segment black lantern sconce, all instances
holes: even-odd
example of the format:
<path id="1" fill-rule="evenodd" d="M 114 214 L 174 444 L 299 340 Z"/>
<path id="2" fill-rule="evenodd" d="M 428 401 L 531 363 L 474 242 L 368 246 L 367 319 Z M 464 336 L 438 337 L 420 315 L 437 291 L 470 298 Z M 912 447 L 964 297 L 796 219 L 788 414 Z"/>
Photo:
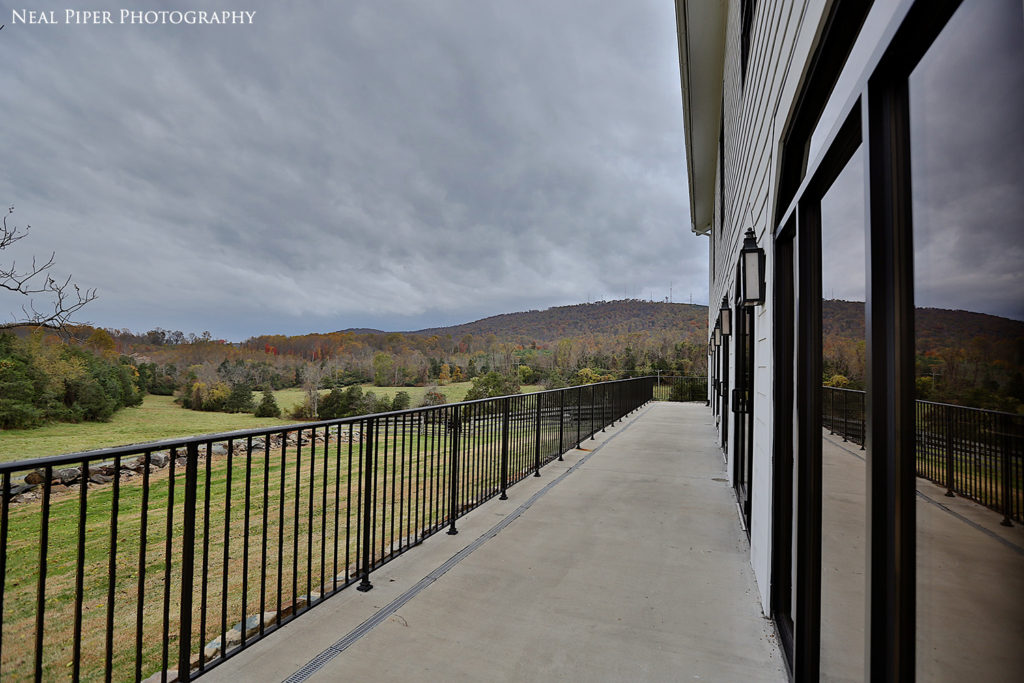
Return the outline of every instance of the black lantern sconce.
<path id="1" fill-rule="evenodd" d="M 753 230 L 749 227 L 745 234 L 744 242 L 740 254 L 740 264 L 743 284 L 742 303 L 743 307 L 751 307 L 763 304 L 765 299 L 765 251 L 757 246 L 756 238 Z"/>
<path id="2" fill-rule="evenodd" d="M 720 321 L 716 323 L 713 334 L 713 342 L 716 349 L 720 347 L 722 342 L 722 334 L 721 323 Z"/>
<path id="3" fill-rule="evenodd" d="M 727 297 L 723 296 L 719 318 L 721 333 L 722 337 L 727 337 L 731 335 L 731 319 L 732 311 L 728 303 Z"/>

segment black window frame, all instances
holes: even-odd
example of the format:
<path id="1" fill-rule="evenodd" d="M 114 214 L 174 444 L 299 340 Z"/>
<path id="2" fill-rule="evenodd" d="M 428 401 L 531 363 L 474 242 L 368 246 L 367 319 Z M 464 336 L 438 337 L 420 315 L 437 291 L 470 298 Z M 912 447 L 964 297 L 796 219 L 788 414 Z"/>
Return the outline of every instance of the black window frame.
<path id="1" fill-rule="evenodd" d="M 821 483 L 820 390 L 821 367 L 820 219 L 817 201 L 863 140 L 865 160 L 866 242 L 867 432 L 867 530 L 866 679 L 874 681 L 914 681 L 915 672 L 916 539 L 914 435 L 914 308 L 913 241 L 908 83 L 910 74 L 960 6 L 963 0 L 907 0 L 895 16 L 896 28 L 881 32 L 883 45 L 862 75 L 823 147 L 825 152 L 808 168 L 808 142 L 870 7 L 850 0 L 835 0 L 783 142 L 772 251 L 793 264 L 788 273 L 774 273 L 775 426 L 773 489 L 772 610 L 793 680 L 818 680 L 820 655 Z M 789 612 L 793 544 L 796 548 L 795 615 Z M 779 505 L 780 497 L 795 488 L 796 509 Z M 796 425 L 787 408 L 796 405 Z M 795 514 L 796 537 L 791 533 Z"/>

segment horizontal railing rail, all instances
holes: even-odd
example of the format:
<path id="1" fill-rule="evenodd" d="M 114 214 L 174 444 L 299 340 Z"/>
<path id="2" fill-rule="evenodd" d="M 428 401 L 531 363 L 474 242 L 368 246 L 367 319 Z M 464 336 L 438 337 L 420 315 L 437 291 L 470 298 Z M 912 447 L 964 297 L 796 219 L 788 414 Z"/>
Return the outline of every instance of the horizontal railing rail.
<path id="1" fill-rule="evenodd" d="M 1003 525 L 1010 525 L 1012 520 L 1024 523 L 1024 415 L 925 401 L 915 401 L 916 467 L 917 475 L 946 487 L 946 496 L 962 495 L 1003 514 Z M 822 426 L 843 439 L 864 446 L 866 430 L 865 391 L 823 387 L 822 408 Z"/>
<path id="2" fill-rule="evenodd" d="M 663 375 L 656 378 L 653 396 L 655 400 L 664 401 L 706 401 L 708 396 L 708 378 L 704 376 L 673 376 Z"/>
<path id="3" fill-rule="evenodd" d="M 154 674 L 161 680 L 195 678 L 348 586 L 371 590 L 372 571 L 443 529 L 454 535 L 458 518 L 527 476 L 540 476 L 540 467 L 652 399 L 654 378 L 637 378 L 548 391 L 348 418 L 184 438 L 0 464 L 0 680 L 79 678 L 137 681 Z"/>

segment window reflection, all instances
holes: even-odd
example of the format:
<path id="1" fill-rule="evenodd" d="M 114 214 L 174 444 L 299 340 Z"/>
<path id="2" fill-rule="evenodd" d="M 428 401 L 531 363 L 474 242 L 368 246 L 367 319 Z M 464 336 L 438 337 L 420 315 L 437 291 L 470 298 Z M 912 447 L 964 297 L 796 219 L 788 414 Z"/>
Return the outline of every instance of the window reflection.
<path id="1" fill-rule="evenodd" d="M 960 8 L 910 77 L 915 292 L 917 487 L 917 675 L 919 680 L 1014 680 L 1024 668 L 1024 535 L 1021 531 L 1021 467 L 1024 418 L 1024 131 L 1024 12 L 1020 0 L 969 0 Z"/>
<path id="2" fill-rule="evenodd" d="M 822 335 L 823 402 L 822 428 L 821 633 L 820 666 L 823 680 L 864 680 L 866 529 L 866 467 L 862 449 L 864 392 L 865 204 L 863 155 L 858 149 L 821 201 Z"/>

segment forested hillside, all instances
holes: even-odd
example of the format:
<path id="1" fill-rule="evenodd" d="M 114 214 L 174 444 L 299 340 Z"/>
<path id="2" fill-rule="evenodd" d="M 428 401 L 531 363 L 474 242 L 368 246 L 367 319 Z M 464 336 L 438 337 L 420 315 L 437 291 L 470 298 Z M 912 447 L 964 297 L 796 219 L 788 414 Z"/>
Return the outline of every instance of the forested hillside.
<path id="1" fill-rule="evenodd" d="M 139 333 L 126 330 L 100 330 L 86 326 L 71 329 L 71 339 L 63 340 L 41 332 L 31 339 L 25 329 L 5 338 L 7 360 L 0 364 L 0 388 L 19 388 L 17 404 L 0 401 L 0 427 L 28 426 L 50 420 L 104 420 L 120 407 L 138 402 L 137 392 L 174 396 L 183 409 L 275 415 L 278 407 L 270 404 L 267 389 L 302 388 L 308 400 L 296 418 L 320 416 L 319 391 L 362 385 L 440 387 L 431 400 L 444 400 L 444 386 L 474 379 L 474 391 L 505 391 L 523 384 L 556 387 L 652 373 L 694 375 L 706 374 L 707 307 L 629 300 L 554 308 L 495 316 L 463 325 L 408 332 L 356 330 L 300 335 L 262 335 L 234 345 L 209 335 L 157 329 Z M 49 383 L 25 381 L 27 362 L 42 364 L 47 357 L 35 348 L 97 367 L 101 360 L 125 377 L 123 392 L 104 403 L 102 412 L 86 406 L 69 390 L 79 385 L 64 383 L 57 368 L 51 373 Z M 333 395 L 339 404 L 357 399 L 354 390 Z M 258 405 L 252 392 L 265 390 Z"/>
<path id="2" fill-rule="evenodd" d="M 1024 322 L 982 313 L 932 308 L 918 308 L 915 312 L 917 396 L 922 399 L 1017 412 L 1024 404 Z M 822 304 L 824 380 L 827 384 L 862 389 L 866 361 L 864 303 L 826 299 Z"/>
<path id="3" fill-rule="evenodd" d="M 622 300 L 554 307 L 541 311 L 534 310 L 493 316 L 469 323 L 442 328 L 430 328 L 414 332 L 421 335 L 484 336 L 492 334 L 503 340 L 538 341 L 549 342 L 568 337 L 662 331 L 682 332 L 688 336 L 706 329 L 708 307 L 699 305 L 652 302 L 637 300 Z"/>

